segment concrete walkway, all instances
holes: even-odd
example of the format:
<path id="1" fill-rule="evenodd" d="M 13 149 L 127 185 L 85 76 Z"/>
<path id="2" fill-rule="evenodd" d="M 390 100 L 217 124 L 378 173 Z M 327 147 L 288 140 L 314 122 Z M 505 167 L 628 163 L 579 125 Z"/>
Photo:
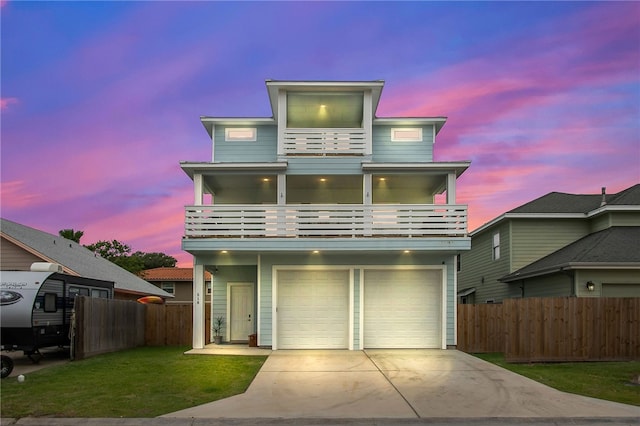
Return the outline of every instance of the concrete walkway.
<path id="1" fill-rule="evenodd" d="M 627 418 L 634 423 L 640 418 L 640 407 L 610 402 L 561 392 L 459 351 L 451 350 L 391 350 L 343 351 L 306 350 L 302 351 L 273 351 L 248 389 L 244 394 L 168 414 L 163 418 L 288 418 L 362 419 L 489 418 L 602 418 Z"/>

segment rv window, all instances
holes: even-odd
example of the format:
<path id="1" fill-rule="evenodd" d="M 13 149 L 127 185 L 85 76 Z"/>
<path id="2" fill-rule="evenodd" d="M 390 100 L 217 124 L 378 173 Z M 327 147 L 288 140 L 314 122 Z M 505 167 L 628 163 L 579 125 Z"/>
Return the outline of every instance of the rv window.
<path id="1" fill-rule="evenodd" d="M 107 290 L 97 289 L 92 289 L 91 292 L 91 297 L 98 298 L 108 298 L 108 292 Z"/>
<path id="2" fill-rule="evenodd" d="M 57 310 L 57 305 L 56 307 L 57 299 L 57 295 L 54 293 L 45 293 L 44 298 L 44 312 L 56 312 Z"/>
<path id="3" fill-rule="evenodd" d="M 82 296 L 89 296 L 89 289 L 87 288 L 69 287 L 68 293 L 69 292 L 69 297 Z"/>

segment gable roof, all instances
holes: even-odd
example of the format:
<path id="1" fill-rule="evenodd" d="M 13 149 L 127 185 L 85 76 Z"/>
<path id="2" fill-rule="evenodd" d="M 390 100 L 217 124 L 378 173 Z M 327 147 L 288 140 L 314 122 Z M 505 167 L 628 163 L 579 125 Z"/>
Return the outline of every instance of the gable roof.
<path id="1" fill-rule="evenodd" d="M 640 269 L 640 226 L 630 226 L 628 227 L 613 227 L 590 234 L 498 280 L 504 282 L 510 282 L 535 276 L 544 275 L 565 270 L 578 269 L 586 267 L 599 267 L 603 268 L 612 267 L 618 268 L 623 267 Z"/>
<path id="2" fill-rule="evenodd" d="M 552 192 L 512 209 L 484 224 L 469 234 L 473 236 L 507 219 L 520 217 L 541 218 L 549 217 L 574 218 L 586 218 L 612 210 L 619 211 L 629 209 L 633 211 L 640 211 L 640 184 L 636 184 L 626 189 L 614 194 L 573 194 L 557 192 Z M 605 201 L 603 205 L 603 196 Z"/>
<path id="3" fill-rule="evenodd" d="M 39 257 L 62 265 L 66 273 L 115 282 L 115 291 L 144 295 L 155 295 L 165 298 L 174 297 L 168 293 L 113 263 L 101 257 L 74 241 L 7 220 L 2 218 L 0 222 L 0 233 L 9 240 Z"/>
<path id="4" fill-rule="evenodd" d="M 541 197 L 509 211 L 509 213 L 588 213 L 601 207 L 603 199 L 603 194 L 572 194 L 556 192 L 552 192 Z M 605 205 L 640 205 L 640 183 L 615 194 L 604 195 Z"/>
<path id="5" fill-rule="evenodd" d="M 193 282 L 193 268 L 164 267 L 160 267 L 142 271 L 141 276 L 144 279 L 148 281 L 184 281 Z M 205 280 L 211 280 L 211 274 L 207 271 L 205 271 Z"/>

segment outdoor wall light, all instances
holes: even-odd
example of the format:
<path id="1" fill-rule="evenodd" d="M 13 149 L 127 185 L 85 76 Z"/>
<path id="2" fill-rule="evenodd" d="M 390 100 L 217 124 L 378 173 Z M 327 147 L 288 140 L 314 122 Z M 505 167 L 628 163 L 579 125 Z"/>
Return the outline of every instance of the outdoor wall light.
<path id="1" fill-rule="evenodd" d="M 586 289 L 589 291 L 594 291 L 595 287 L 595 285 L 592 281 L 588 281 L 586 284 Z"/>

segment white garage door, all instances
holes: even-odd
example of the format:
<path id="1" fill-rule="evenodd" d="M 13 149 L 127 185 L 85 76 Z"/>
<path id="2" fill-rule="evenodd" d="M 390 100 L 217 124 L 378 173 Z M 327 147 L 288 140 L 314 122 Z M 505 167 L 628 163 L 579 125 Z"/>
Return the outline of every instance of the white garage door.
<path id="1" fill-rule="evenodd" d="M 442 272 L 438 270 L 366 270 L 364 277 L 364 348 L 442 348 Z"/>
<path id="2" fill-rule="evenodd" d="M 277 272 L 277 336 L 279 349 L 348 349 L 349 280 L 349 272 L 345 270 L 286 270 Z"/>

